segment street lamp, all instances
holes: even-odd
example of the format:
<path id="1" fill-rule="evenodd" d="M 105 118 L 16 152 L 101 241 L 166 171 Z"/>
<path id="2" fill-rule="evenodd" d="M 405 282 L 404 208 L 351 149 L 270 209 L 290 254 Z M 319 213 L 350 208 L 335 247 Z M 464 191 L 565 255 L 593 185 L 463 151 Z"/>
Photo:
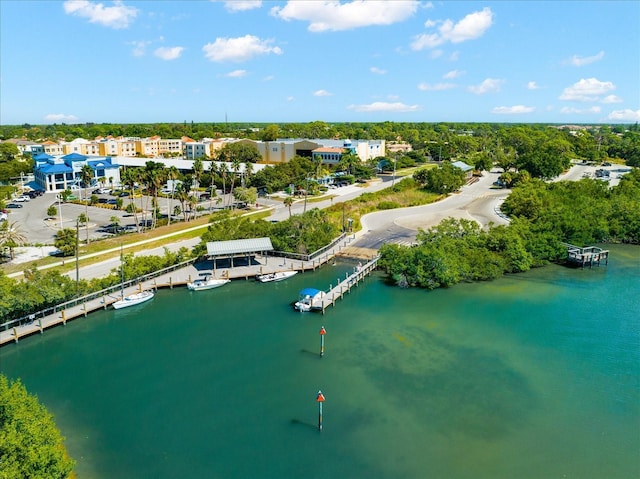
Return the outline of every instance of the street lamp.
<path id="1" fill-rule="evenodd" d="M 58 202 L 58 207 L 59 217 L 60 229 L 62 229 L 63 228 L 62 223 L 61 203 L 61 199 L 60 194 L 58 194 L 56 195 Z"/>

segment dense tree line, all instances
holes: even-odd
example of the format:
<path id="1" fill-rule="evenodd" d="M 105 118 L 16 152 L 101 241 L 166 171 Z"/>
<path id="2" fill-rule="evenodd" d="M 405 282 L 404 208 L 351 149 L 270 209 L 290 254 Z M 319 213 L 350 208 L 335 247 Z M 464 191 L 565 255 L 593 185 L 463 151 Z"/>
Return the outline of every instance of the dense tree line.
<path id="1" fill-rule="evenodd" d="M 509 226 L 492 227 L 485 232 L 474 221 L 447 219 L 435 227 L 419 232 L 416 246 L 385 245 L 380 249 L 381 259 L 379 265 L 396 283 L 404 287 L 414 286 L 431 289 L 451 286 L 462 281 L 491 280 L 505 273 L 522 272 L 566 257 L 565 242 L 581 246 L 610 241 L 640 244 L 640 170 L 634 169 L 623 177 L 618 186 L 610 189 L 606 182 L 587 178 L 577 182 L 548 183 L 533 179 L 522 182 L 504 202 L 503 211 L 512 217 Z"/>
<path id="2" fill-rule="evenodd" d="M 0 373 L 0 478 L 32 478 L 65 479 L 72 473 L 75 463 L 67 454 L 60 431 L 57 429 L 52 416 L 38 400 L 36 396 L 30 395 L 20 381 L 9 381 L 7 377 Z"/>
<path id="3" fill-rule="evenodd" d="M 186 136 L 196 139 L 231 137 L 259 140 L 274 140 L 278 138 L 347 138 L 356 140 L 382 139 L 388 142 L 404 141 L 412 145 L 415 157 L 430 158 L 438 161 L 459 159 L 473 165 L 480 161 L 487 161 L 510 168 L 528 171 L 531 176 L 545 178 L 556 176 L 566 167 L 568 159 L 575 158 L 598 162 L 607 159 L 621 159 L 633 166 L 640 166 L 640 130 L 637 125 L 603 125 L 587 126 L 578 130 L 547 124 L 440 123 L 383 122 L 379 123 L 327 123 L 320 120 L 306 123 L 265 124 L 217 123 L 99 124 L 90 123 L 79 125 L 0 125 L 0 139 L 23 138 L 35 141 L 54 140 L 70 141 L 79 137 L 90 139 L 109 136 L 146 137 L 157 135 L 167 138 L 179 138 Z"/>
<path id="4" fill-rule="evenodd" d="M 279 251 L 302 254 L 308 254 L 318 250 L 327 245 L 340 234 L 341 226 L 330 220 L 327 211 L 314 208 L 302 214 L 290 216 L 287 220 L 273 223 L 260 219 L 256 220 L 246 217 L 237 218 L 231 216 L 227 213 L 221 213 L 209 226 L 207 230 L 202 236 L 202 241 L 194 250 L 195 255 L 205 255 L 207 242 L 264 237 L 270 237 L 275 250 Z"/>

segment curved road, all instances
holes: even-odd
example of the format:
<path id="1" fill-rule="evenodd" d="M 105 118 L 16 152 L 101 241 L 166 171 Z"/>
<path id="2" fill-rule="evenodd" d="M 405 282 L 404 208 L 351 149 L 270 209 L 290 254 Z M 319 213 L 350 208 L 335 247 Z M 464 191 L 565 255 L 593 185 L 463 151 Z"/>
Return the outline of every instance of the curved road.
<path id="1" fill-rule="evenodd" d="M 491 223 L 496 225 L 507 224 L 508 220 L 499 214 L 499 205 L 509 194 L 511 190 L 490 188 L 501 173 L 494 171 L 485 173 L 476 183 L 462 187 L 460 192 L 453 194 L 442 200 L 432 204 L 400 209 L 380 211 L 368 214 L 361 218 L 362 229 L 358 234 L 358 239 L 353 245 L 357 247 L 377 249 L 384 243 L 391 243 L 410 244 L 414 242 L 419 229 L 427 229 L 438 224 L 442 220 L 449 217 L 462 218 L 477 221 L 481 226 L 486 227 Z"/>

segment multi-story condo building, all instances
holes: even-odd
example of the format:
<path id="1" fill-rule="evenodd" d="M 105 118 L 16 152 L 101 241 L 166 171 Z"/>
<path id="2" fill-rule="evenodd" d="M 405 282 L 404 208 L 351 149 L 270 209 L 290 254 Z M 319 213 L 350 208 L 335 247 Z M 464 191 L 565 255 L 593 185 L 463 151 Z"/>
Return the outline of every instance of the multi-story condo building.
<path id="1" fill-rule="evenodd" d="M 46 192 L 53 192 L 79 188 L 81 184 L 81 171 L 83 166 L 87 165 L 93 170 L 93 177 L 92 184 L 101 183 L 105 185 L 116 185 L 120 183 L 120 166 L 113 163 L 111 158 L 97 157 L 91 158 L 78 153 L 73 153 L 62 156 L 56 157 L 42 153 L 34 157 L 34 177 L 37 184 Z"/>

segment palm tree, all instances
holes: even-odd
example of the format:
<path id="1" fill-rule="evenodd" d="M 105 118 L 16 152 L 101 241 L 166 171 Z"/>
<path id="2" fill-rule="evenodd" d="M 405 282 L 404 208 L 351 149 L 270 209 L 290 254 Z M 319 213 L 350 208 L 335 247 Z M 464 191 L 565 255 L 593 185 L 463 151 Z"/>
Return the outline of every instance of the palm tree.
<path id="1" fill-rule="evenodd" d="M 145 166 L 144 175 L 147 185 L 147 198 L 151 195 L 153 199 L 152 204 L 152 228 L 156 226 L 157 218 L 158 192 L 165 179 L 166 175 L 163 164 L 158 162 L 148 161 Z"/>
<path id="2" fill-rule="evenodd" d="M 234 157 L 232 160 L 232 172 L 233 172 L 231 184 L 231 188 L 230 192 L 231 194 L 231 198 L 233 198 L 233 192 L 235 184 L 236 179 L 239 172 L 241 163 L 239 159 Z"/>
<path id="3" fill-rule="evenodd" d="M 88 207 L 89 203 L 88 198 L 88 189 L 91 185 L 91 181 L 94 177 L 94 172 L 92 168 L 88 165 L 84 165 L 81 170 L 81 178 L 85 188 L 85 217 L 87 220 L 85 223 L 86 238 L 86 242 L 88 245 L 90 241 L 89 236 Z"/>
<path id="4" fill-rule="evenodd" d="M 290 219 L 292 214 L 291 210 L 291 207 L 294 202 L 293 197 L 291 196 L 287 196 L 284 200 L 284 205 L 288 207 L 289 213 L 289 217 Z"/>
<path id="5" fill-rule="evenodd" d="M 181 207 L 184 221 L 187 222 L 187 217 L 186 204 L 189 200 L 190 195 L 189 194 L 189 190 L 186 181 L 180 184 L 176 190 L 176 199 L 181 202 Z"/>
<path id="6" fill-rule="evenodd" d="M 14 248 L 22 246 L 27 243 L 27 237 L 21 230 L 19 225 L 15 222 L 4 221 L 0 225 L 0 249 L 9 248 L 10 259 L 14 260 Z"/>
<path id="7" fill-rule="evenodd" d="M 170 199 L 171 197 L 171 203 L 173 202 L 175 190 L 175 180 L 177 180 L 179 173 L 178 169 L 174 166 L 170 166 L 166 171 L 166 179 L 172 181 L 171 194 Z M 171 218 L 172 213 L 170 209 L 170 204 L 168 200 L 167 204 L 168 218 L 168 224 L 170 224 Z"/>
<path id="8" fill-rule="evenodd" d="M 133 201 L 134 191 L 134 186 L 137 179 L 138 174 L 136 170 L 132 168 L 126 168 L 122 170 L 121 181 L 129 190 L 130 200 L 131 205 Z M 136 226 L 138 225 L 137 207 L 135 207 L 135 203 L 133 203 L 133 210 L 134 218 Z"/>
<path id="9" fill-rule="evenodd" d="M 195 181 L 195 185 L 196 195 L 199 197 L 200 180 L 204 171 L 203 163 L 200 158 L 195 158 L 192 166 L 193 172 L 193 177 Z"/>

